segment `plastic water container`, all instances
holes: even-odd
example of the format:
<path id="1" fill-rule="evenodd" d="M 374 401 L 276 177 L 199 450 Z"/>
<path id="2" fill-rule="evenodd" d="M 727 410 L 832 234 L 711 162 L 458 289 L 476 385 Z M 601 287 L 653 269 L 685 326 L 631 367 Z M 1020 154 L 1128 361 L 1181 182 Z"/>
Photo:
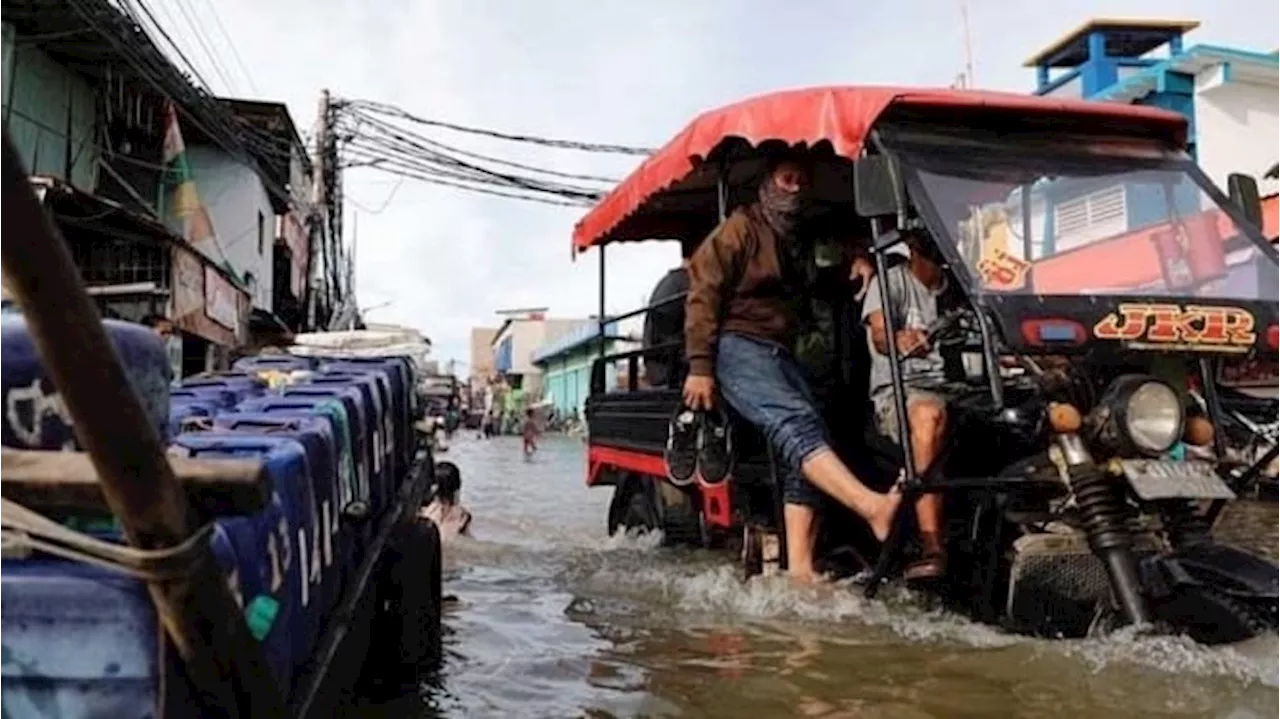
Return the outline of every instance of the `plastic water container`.
<path id="1" fill-rule="evenodd" d="M 184 431 L 184 424 L 194 420 L 211 420 L 219 409 L 219 404 L 212 400 L 205 400 L 197 398 L 180 398 L 171 403 L 168 424 L 168 436 L 175 437 Z"/>
<path id="2" fill-rule="evenodd" d="M 375 374 L 328 373 L 313 375 L 305 386 L 322 387 L 356 387 L 360 392 L 365 404 L 372 447 L 371 484 L 373 493 L 383 499 L 379 507 L 386 506 L 393 491 L 394 464 L 391 460 L 392 441 L 393 437 L 385 386 L 380 386 L 381 378 Z"/>
<path id="3" fill-rule="evenodd" d="M 16 448 L 50 450 L 79 448 L 73 434 L 71 420 L 58 392 L 45 372 L 24 318 L 20 314 L 2 313 L 0 320 L 0 388 L 3 392 L 5 409 L 0 441 L 3 445 Z M 166 348 L 160 337 L 148 328 L 127 322 L 104 320 L 103 325 L 121 360 L 127 376 L 160 437 L 166 438 L 172 373 Z"/>
<path id="4" fill-rule="evenodd" d="M 290 686 L 295 669 L 292 629 L 288 621 L 295 605 L 282 603 L 287 579 L 278 559 L 286 556 L 282 523 L 287 523 L 284 505 L 279 493 L 274 493 L 269 504 L 252 516 L 223 517 L 217 520 L 211 542 L 211 548 L 237 603 L 245 614 L 252 634 L 262 644 L 267 661 L 278 683 L 287 691 Z M 251 616 L 255 605 L 266 603 L 275 610 L 269 619 Z"/>
<path id="5" fill-rule="evenodd" d="M 158 652 L 160 638 L 157 617 L 143 583 L 117 572 L 75 562 L 47 559 L 25 559 L 0 561 L 0 642 L 3 648 L 3 712 L 5 717 L 67 717 L 73 719 L 146 716 L 159 701 L 161 671 Z"/>
<path id="6" fill-rule="evenodd" d="M 319 513 L 319 530 L 315 535 L 309 555 L 320 557 L 321 567 L 320 584 L 312 603 L 318 603 L 318 610 L 325 619 L 336 603 L 345 576 L 347 556 L 335 556 L 335 552 L 342 553 L 345 547 L 339 536 L 340 526 L 337 471 L 339 461 L 334 431 L 328 419 L 299 412 L 290 417 L 274 413 L 222 413 L 213 419 L 214 431 L 253 433 L 296 440 L 306 448 L 313 490 Z"/>
<path id="7" fill-rule="evenodd" d="M 267 531 L 267 553 L 257 557 L 265 566 L 260 572 L 266 579 L 266 592 L 279 603 L 278 621 L 286 626 L 291 659 L 295 662 L 305 661 L 317 636 L 320 617 L 311 599 L 320 583 L 321 558 L 312 551 L 320 524 L 306 448 L 294 439 L 228 432 L 184 432 L 173 443 L 195 458 L 256 458 L 261 460 L 272 483 L 274 505 L 277 501 L 283 512 L 278 519 L 272 511 L 248 518 L 259 532 Z M 238 517 L 226 520 L 229 533 L 239 528 Z M 247 547 L 245 556 L 237 555 L 241 561 L 252 561 L 253 555 Z M 245 529 L 245 536 L 253 537 L 253 533 Z M 253 542 L 262 542 L 260 533 Z"/>
<path id="8" fill-rule="evenodd" d="M 405 379 L 403 366 L 393 358 L 352 358 L 338 361 L 323 362 L 318 370 L 323 373 L 374 374 L 383 378 L 389 400 L 386 404 L 389 406 L 388 422 L 391 439 L 392 474 L 398 482 L 403 480 L 415 454 L 416 443 L 412 425 L 413 421 L 410 413 L 409 386 Z"/>
<path id="9" fill-rule="evenodd" d="M 368 498 L 360 496 L 359 473 L 355 444 L 359 431 L 357 425 L 349 420 L 347 407 L 341 399 L 332 397 L 284 397 L 277 395 L 248 400 L 240 405 L 239 411 L 288 416 L 300 415 L 317 417 L 326 420 L 334 431 L 338 451 L 337 504 L 339 514 L 357 500 L 367 503 Z M 372 536 L 373 524 L 352 525 L 344 521 L 339 524 L 339 544 L 335 551 L 336 556 L 345 558 L 344 565 L 353 568 L 358 565 Z"/>
<path id="10" fill-rule="evenodd" d="M 282 388 L 280 397 L 286 399 L 303 398 L 341 401 L 347 414 L 356 464 L 356 499 L 367 502 L 376 515 L 381 511 L 380 499 L 372 491 L 372 471 L 374 456 L 372 441 L 371 414 L 362 393 L 358 388 L 350 386 L 323 386 L 307 384 Z M 255 403 L 247 402 L 242 405 L 242 409 L 247 410 Z"/>
<path id="11" fill-rule="evenodd" d="M 171 390 L 171 400 L 177 402 L 200 403 L 212 403 L 217 409 L 232 409 L 240 402 L 240 398 L 235 391 L 225 387 L 209 387 L 187 388 L 179 386 Z"/>

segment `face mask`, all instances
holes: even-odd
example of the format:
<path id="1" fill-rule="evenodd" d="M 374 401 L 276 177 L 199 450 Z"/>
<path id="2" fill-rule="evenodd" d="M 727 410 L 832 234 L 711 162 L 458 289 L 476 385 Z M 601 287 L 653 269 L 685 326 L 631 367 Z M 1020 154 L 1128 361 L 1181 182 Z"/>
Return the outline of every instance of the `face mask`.
<path id="1" fill-rule="evenodd" d="M 776 232 L 780 234 L 789 234 L 793 228 L 802 203 L 800 193 L 796 192 L 787 192 L 778 187 L 772 180 L 766 180 L 760 187 L 759 197 L 761 208 L 766 219 Z"/>

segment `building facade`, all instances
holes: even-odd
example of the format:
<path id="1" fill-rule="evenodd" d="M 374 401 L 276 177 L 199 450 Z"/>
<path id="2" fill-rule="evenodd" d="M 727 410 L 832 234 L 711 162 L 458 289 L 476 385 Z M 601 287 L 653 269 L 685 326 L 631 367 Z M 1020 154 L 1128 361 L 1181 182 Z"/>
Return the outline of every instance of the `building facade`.
<path id="1" fill-rule="evenodd" d="M 1184 36 L 1198 27 L 1197 22 L 1113 20 L 1100 19 L 1087 22 L 1026 61 L 1038 73 L 1035 94 L 1150 105 L 1179 112 L 1187 117 L 1189 125 L 1188 148 L 1209 177 L 1223 189 L 1231 173 L 1244 173 L 1258 178 L 1264 195 L 1276 192 L 1274 182 L 1265 175 L 1277 161 L 1277 113 L 1280 58 L 1276 51 L 1266 52 L 1207 44 L 1185 45 Z"/>
<path id="2" fill-rule="evenodd" d="M 558 337 L 578 329 L 592 321 L 583 319 L 547 319 L 541 309 L 527 312 L 510 314 L 494 335 L 491 345 L 493 353 L 494 373 L 500 375 L 513 392 L 535 401 L 543 395 L 543 369 L 533 361 L 536 351 L 551 338 Z"/>
<path id="3" fill-rule="evenodd" d="M 542 371 L 543 396 L 562 417 L 583 416 L 584 406 L 591 389 L 591 375 L 595 360 L 601 356 L 601 327 L 593 320 L 581 326 L 549 341 L 535 351 L 533 361 Z M 611 322 L 604 325 L 603 353 L 607 355 L 625 352 L 639 347 L 634 318 L 632 322 Z M 604 369 L 605 389 L 613 389 L 627 381 L 625 368 L 609 362 Z"/>
<path id="4" fill-rule="evenodd" d="M 494 364 L 493 343 L 499 328 L 471 328 L 469 346 L 469 371 L 468 375 L 472 382 L 483 382 L 491 379 L 495 371 Z"/>
<path id="5" fill-rule="evenodd" d="M 161 205 L 174 188 L 170 169 L 165 163 L 170 131 L 179 129 L 176 117 L 207 119 L 210 106 L 129 20 L 108 6 L 91 26 L 70 9 L 4 2 L 3 35 L 3 112 L 5 127 L 31 177 L 36 194 L 66 240 L 87 287 L 104 316 L 135 321 L 152 314 L 170 318 L 178 329 L 169 347 L 176 373 L 188 374 L 224 365 L 232 351 L 247 340 L 250 299 L 228 267 L 207 257 L 168 221 Z M 148 79 L 136 75 L 131 61 L 144 55 L 160 69 Z"/>
<path id="6" fill-rule="evenodd" d="M 5 127 L 32 179 L 38 196 L 68 242 L 85 283 L 104 316 L 137 321 L 150 314 L 170 318 L 178 331 L 170 343 L 176 372 L 187 374 L 226 366 L 233 353 L 250 344 L 259 314 L 274 318 L 268 325 L 287 330 L 273 314 L 279 308 L 277 276 L 284 276 L 286 285 L 305 293 L 309 245 L 305 202 L 307 160 L 295 130 L 287 141 L 253 117 L 195 87 L 132 20 L 106 0 L 85 0 L 85 8 L 3 1 L 3 113 Z M 273 244 L 289 244 L 302 263 L 278 273 Z M 289 232 L 281 218 L 293 216 L 300 230 Z"/>

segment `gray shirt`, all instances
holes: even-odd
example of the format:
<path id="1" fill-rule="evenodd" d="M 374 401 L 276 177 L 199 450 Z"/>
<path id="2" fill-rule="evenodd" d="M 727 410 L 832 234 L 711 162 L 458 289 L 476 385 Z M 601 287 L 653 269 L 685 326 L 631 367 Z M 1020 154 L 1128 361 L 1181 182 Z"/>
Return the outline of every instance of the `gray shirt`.
<path id="1" fill-rule="evenodd" d="M 890 268 L 886 273 L 890 292 L 888 310 L 892 315 L 897 330 L 911 329 L 926 330 L 938 317 L 938 299 L 946 287 L 945 282 L 935 290 L 930 290 L 911 272 L 908 264 L 904 263 Z M 944 363 L 936 345 L 924 356 L 903 359 L 902 372 L 905 383 L 945 380 Z M 892 386 L 892 382 L 889 357 L 875 349 L 868 324 L 868 341 L 871 360 L 870 383 L 871 393 L 874 395 Z M 873 313 L 885 309 L 878 280 L 874 278 L 864 300 L 862 317 L 864 324 Z"/>

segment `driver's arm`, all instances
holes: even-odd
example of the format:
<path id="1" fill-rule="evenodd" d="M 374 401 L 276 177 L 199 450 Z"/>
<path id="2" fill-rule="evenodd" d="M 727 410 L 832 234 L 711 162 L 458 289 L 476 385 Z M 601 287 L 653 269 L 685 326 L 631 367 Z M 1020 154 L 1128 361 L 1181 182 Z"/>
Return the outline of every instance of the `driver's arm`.
<path id="1" fill-rule="evenodd" d="M 862 319 L 869 329 L 870 337 L 875 350 L 883 355 L 889 355 L 887 330 L 885 322 L 883 299 L 878 281 L 872 281 L 863 302 Z M 891 273 L 885 278 L 891 278 Z"/>
<path id="2" fill-rule="evenodd" d="M 865 321 L 870 331 L 870 336 L 875 350 L 883 355 L 888 355 L 889 351 L 888 347 L 887 330 L 884 319 L 884 314 L 882 310 L 877 310 L 867 317 Z"/>
<path id="3" fill-rule="evenodd" d="M 722 304 L 726 290 L 731 291 L 735 288 L 725 286 L 735 274 L 733 269 L 741 260 L 747 228 L 745 216 L 737 212 L 721 223 L 699 247 L 690 260 L 688 272 L 689 287 L 685 302 L 685 347 L 690 376 L 714 376 L 714 344 L 718 335 Z"/>
<path id="4" fill-rule="evenodd" d="M 884 312 L 884 305 L 878 282 L 872 282 L 863 303 L 862 321 L 867 325 L 874 349 L 882 355 L 889 355 L 889 340 Z M 921 350 L 926 342 L 924 333 L 918 330 L 900 329 L 897 333 L 897 345 L 900 356 L 905 357 Z M 900 302 L 900 297 L 894 295 L 894 283 L 890 281 L 891 303 Z M 888 278 L 892 280 L 891 273 Z"/>

